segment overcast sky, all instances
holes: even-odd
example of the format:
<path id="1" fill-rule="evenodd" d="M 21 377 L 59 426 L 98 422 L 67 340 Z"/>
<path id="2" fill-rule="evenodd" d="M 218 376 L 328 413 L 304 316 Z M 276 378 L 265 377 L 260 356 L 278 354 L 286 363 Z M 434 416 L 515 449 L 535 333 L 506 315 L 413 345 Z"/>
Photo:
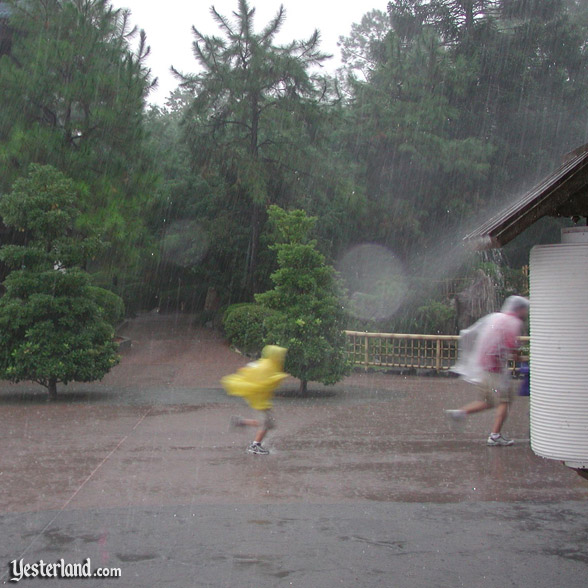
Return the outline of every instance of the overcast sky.
<path id="1" fill-rule="evenodd" d="M 171 65 L 184 72 L 194 72 L 197 68 L 191 49 L 193 37 L 190 30 L 193 24 L 203 35 L 219 34 L 219 28 L 210 13 L 210 6 L 214 5 L 218 12 L 226 16 L 238 9 L 238 0 L 152 0 L 110 0 L 114 6 L 131 10 L 133 24 L 146 31 L 151 53 L 148 63 L 155 77 L 159 77 L 159 86 L 150 96 L 149 101 L 162 104 L 169 93 L 178 84 L 169 71 Z M 327 0 L 250 0 L 249 5 L 256 8 L 255 21 L 255 30 L 259 31 L 272 19 L 282 3 L 286 10 L 286 21 L 277 39 L 278 43 L 285 43 L 295 39 L 307 39 L 316 28 L 321 32 L 321 46 L 323 51 L 335 55 L 328 70 L 334 71 L 340 63 L 337 42 L 340 35 L 348 36 L 353 23 L 360 22 L 363 15 L 375 8 L 386 11 L 387 0 L 370 0 L 366 3 Z"/>

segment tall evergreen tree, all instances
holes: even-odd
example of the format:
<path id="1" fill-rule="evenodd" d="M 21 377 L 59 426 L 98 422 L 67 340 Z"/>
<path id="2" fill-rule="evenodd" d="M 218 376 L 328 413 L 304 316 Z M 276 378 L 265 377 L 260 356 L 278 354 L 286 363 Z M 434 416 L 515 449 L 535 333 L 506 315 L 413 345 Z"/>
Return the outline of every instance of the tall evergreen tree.
<path id="1" fill-rule="evenodd" d="M 213 7 L 211 12 L 222 33 L 223 37 L 207 36 L 194 27 L 193 51 L 201 71 L 191 75 L 177 73 L 183 87 L 193 91 L 194 99 L 186 117 L 186 138 L 192 150 L 193 162 L 207 178 L 215 173 L 221 180 L 218 196 L 223 199 L 223 224 L 234 228 L 233 235 L 243 235 L 243 228 L 247 231 L 247 241 L 242 244 L 238 262 L 243 262 L 246 290 L 250 293 L 255 290 L 255 278 L 260 252 L 260 236 L 266 208 L 284 188 L 284 183 L 295 184 L 302 154 L 309 152 L 303 144 L 312 142 L 312 122 L 316 105 L 327 93 L 326 81 L 309 69 L 320 64 L 328 57 L 319 50 L 319 35 L 318 30 L 307 40 L 277 46 L 274 40 L 285 20 L 285 9 L 281 7 L 274 18 L 259 32 L 254 31 L 255 9 L 245 0 L 239 0 L 233 20 L 222 15 Z M 243 216 L 249 220 L 244 228 Z"/>
<path id="2" fill-rule="evenodd" d="M 377 63 L 371 67 L 367 81 L 351 78 L 351 120 L 347 140 L 351 155 L 362 162 L 370 212 L 367 216 L 371 238 L 390 247 L 406 259 L 417 250 L 432 244 L 436 233 L 450 230 L 477 204 L 480 187 L 489 172 L 489 159 L 492 149 L 484 140 L 462 133 L 456 101 L 463 93 L 471 73 L 466 61 L 453 59 L 434 32 L 425 28 L 409 37 L 399 35 L 391 26 L 384 41 L 377 40 Z"/>
<path id="3" fill-rule="evenodd" d="M 348 36 L 340 36 L 338 45 L 341 49 L 341 58 L 344 65 L 342 69 L 342 74 L 351 75 L 363 81 L 368 80 L 373 72 L 380 64 L 385 57 L 386 47 L 386 40 L 391 28 L 390 19 L 387 13 L 381 10 L 375 9 L 363 15 L 360 23 L 354 23 Z M 345 77 L 342 82 L 345 83 Z"/>
<path id="4" fill-rule="evenodd" d="M 586 85 L 588 81 L 586 31 L 577 5 L 571 0 L 531 0 L 523 2 L 504 0 L 394 0 L 388 4 L 390 20 L 385 35 L 382 20 L 364 19 L 362 26 L 353 29 L 351 37 L 342 39 L 349 81 L 351 115 L 346 144 L 364 170 L 364 181 L 369 200 L 371 237 L 404 254 L 431 246 L 442 228 L 446 234 L 460 227 L 461 221 L 484 206 L 493 207 L 508 192 L 543 175 L 567 151 L 585 142 L 587 122 Z"/>
<path id="5" fill-rule="evenodd" d="M 11 53 L 0 58 L 0 163 L 4 171 L 0 180 L 0 191 L 6 190 L 31 162 L 53 165 L 90 188 L 86 193 L 92 198 L 83 203 L 82 221 L 101 229 L 107 240 L 126 246 L 124 255 L 131 258 L 136 250 L 134 246 L 143 233 L 140 210 L 151 191 L 154 180 L 142 153 L 144 100 L 152 82 L 145 61 L 148 51 L 145 34 L 129 26 L 129 12 L 113 8 L 108 0 L 48 0 L 41 2 L 25 2 L 11 0 L 13 38 Z M 138 33 L 136 49 L 132 48 Z"/>
<path id="6" fill-rule="evenodd" d="M 573 21 L 562 0 L 536 0 L 516 3 L 506 0 L 501 3 L 501 9 L 492 26 L 478 32 L 470 41 L 453 48 L 455 54 L 469 60 L 476 73 L 459 106 L 463 113 L 463 126 L 471 133 L 485 138 L 496 146 L 488 196 L 493 198 L 523 181 L 530 183 L 545 175 L 564 154 L 586 141 L 587 109 L 588 55 L 585 42 L 587 30 L 580 22 Z"/>

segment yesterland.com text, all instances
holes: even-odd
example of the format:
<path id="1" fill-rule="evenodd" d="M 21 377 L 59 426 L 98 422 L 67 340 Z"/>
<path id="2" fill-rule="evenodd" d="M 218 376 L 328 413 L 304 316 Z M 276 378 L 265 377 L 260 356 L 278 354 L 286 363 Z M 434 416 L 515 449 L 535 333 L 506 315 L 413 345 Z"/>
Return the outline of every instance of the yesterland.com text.
<path id="1" fill-rule="evenodd" d="M 25 563 L 23 559 L 17 560 L 13 560 L 9 563 L 10 575 L 10 581 L 14 582 L 18 582 L 23 579 L 36 578 L 112 578 L 121 577 L 121 568 L 98 568 L 92 572 L 90 557 L 82 563 L 67 563 L 62 559 L 56 562 L 50 563 L 41 560 L 33 564 Z"/>

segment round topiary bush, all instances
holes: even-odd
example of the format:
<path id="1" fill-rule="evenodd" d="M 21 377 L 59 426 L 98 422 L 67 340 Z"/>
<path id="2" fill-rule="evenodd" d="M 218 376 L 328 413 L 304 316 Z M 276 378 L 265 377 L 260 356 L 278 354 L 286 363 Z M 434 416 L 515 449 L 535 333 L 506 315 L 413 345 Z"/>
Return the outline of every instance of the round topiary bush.
<path id="1" fill-rule="evenodd" d="M 264 339 L 267 333 L 266 324 L 268 320 L 274 313 L 274 311 L 260 305 L 252 303 L 242 303 L 229 306 L 225 312 L 223 318 L 223 326 L 227 337 L 231 343 L 242 352 L 248 355 L 258 356 L 264 344 Z"/>
<path id="2" fill-rule="evenodd" d="M 122 320 L 125 314 L 125 308 L 123 300 L 116 294 L 109 290 L 95 286 L 90 286 L 89 291 L 90 297 L 102 311 L 102 316 L 112 327 L 116 327 Z"/>

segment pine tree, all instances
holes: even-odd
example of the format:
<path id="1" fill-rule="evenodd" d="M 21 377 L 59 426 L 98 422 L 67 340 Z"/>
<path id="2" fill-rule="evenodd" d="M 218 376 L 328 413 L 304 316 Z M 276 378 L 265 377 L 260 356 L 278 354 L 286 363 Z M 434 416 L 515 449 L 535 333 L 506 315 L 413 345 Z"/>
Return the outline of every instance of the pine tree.
<path id="1" fill-rule="evenodd" d="M 370 239 L 388 246 L 403 259 L 408 259 L 424 247 L 430 246 L 435 234 L 429 228 L 450 232 L 463 217 L 474 209 L 490 169 L 489 160 L 493 150 L 483 139 L 463 133 L 460 119 L 462 115 L 455 103 L 462 98 L 472 74 L 466 61 L 453 59 L 434 32 L 425 28 L 411 34 L 409 38 L 390 28 L 386 37 L 382 38 L 381 21 L 373 21 L 376 30 L 371 41 L 362 50 L 370 62 L 366 80 L 348 78 L 351 97 L 346 145 L 351 149 L 349 155 L 361 163 L 369 210 L 365 217 L 364 233 L 369 231 Z M 348 47 L 358 46 L 357 40 L 353 38 L 341 41 Z M 351 74 L 357 69 L 355 62 L 350 62 Z"/>
<path id="2" fill-rule="evenodd" d="M 308 40 L 297 41 L 281 46 L 276 44 L 275 38 L 285 19 L 285 9 L 281 7 L 274 18 L 259 32 L 254 31 L 255 9 L 245 0 L 240 0 L 232 20 L 212 8 L 211 12 L 222 33 L 222 37 L 205 35 L 193 26 L 194 39 L 193 50 L 201 72 L 192 75 L 176 72 L 183 87 L 192 91 L 194 98 L 186 117 L 186 139 L 191 149 L 194 164 L 209 178 L 216 173 L 219 178 L 218 197 L 221 201 L 218 207 L 224 229 L 231 225 L 231 239 L 247 230 L 246 239 L 230 256 L 243 261 L 244 291 L 249 295 L 256 289 L 255 279 L 260 253 L 260 236 L 267 206 L 273 202 L 285 183 L 294 183 L 301 152 L 309 151 L 299 145 L 311 143 L 311 119 L 314 113 L 313 106 L 327 95 L 327 85 L 321 77 L 310 73 L 310 67 L 321 63 L 328 57 L 319 51 L 320 36 L 317 30 Z"/>
<path id="3" fill-rule="evenodd" d="M 301 380 L 300 390 L 305 393 L 309 380 L 333 385 L 349 372 L 350 367 L 346 357 L 344 327 L 344 316 L 340 300 L 339 286 L 333 268 L 327 264 L 324 256 L 317 250 L 316 241 L 310 239 L 309 235 L 317 219 L 306 215 L 302 210 L 286 211 L 272 204 L 268 211 L 270 221 L 275 227 L 279 242 L 272 246 L 277 253 L 278 269 L 270 276 L 275 285 L 272 290 L 256 295 L 256 302 L 277 312 L 268 317 L 266 322 L 267 332 L 266 343 L 280 345 L 288 348 L 285 370 Z"/>
<path id="4" fill-rule="evenodd" d="M 136 243 L 143 237 L 141 211 L 153 190 L 155 178 L 148 168 L 142 148 L 144 102 L 152 82 L 145 61 L 149 51 L 144 34 L 129 25 L 130 12 L 113 8 L 108 0 L 50 0 L 30 2 L 11 0 L 12 12 L 10 23 L 13 33 L 10 54 L 0 57 L 0 162 L 3 172 L 0 182 L 0 192 L 7 191 L 30 163 L 51 164 L 76 181 L 87 185 L 80 221 L 100 230 L 106 239 L 123 251 L 126 265 L 137 253 Z"/>

